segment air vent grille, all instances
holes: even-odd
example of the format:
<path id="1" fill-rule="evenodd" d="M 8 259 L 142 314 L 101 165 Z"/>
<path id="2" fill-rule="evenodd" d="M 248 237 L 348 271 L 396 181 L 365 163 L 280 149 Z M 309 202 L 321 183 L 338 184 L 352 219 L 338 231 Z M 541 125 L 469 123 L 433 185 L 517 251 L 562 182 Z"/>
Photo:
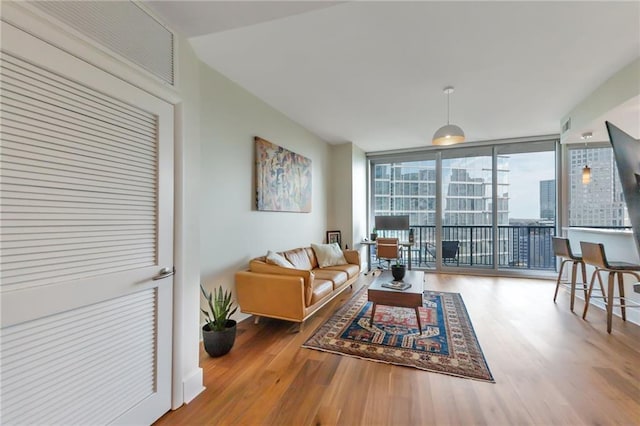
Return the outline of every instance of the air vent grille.
<path id="1" fill-rule="evenodd" d="M 95 41 L 148 71 L 163 80 L 174 85 L 174 64 L 173 33 L 133 2 L 127 1 L 39 1 L 34 3 L 37 7 Z"/>
<path id="2" fill-rule="evenodd" d="M 561 132 L 564 133 L 571 129 L 571 119 L 569 118 L 568 120 L 563 123 Z"/>

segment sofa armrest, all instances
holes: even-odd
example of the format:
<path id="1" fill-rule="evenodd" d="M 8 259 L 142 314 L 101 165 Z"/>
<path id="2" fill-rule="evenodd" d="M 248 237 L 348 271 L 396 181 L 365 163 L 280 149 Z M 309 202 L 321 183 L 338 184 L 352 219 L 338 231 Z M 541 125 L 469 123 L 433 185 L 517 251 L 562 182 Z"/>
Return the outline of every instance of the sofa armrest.
<path id="1" fill-rule="evenodd" d="M 355 250 L 343 250 L 343 253 L 346 261 L 350 264 L 354 264 L 359 266 L 359 268 L 361 264 L 360 261 L 360 255 L 359 251 Z"/>
<path id="2" fill-rule="evenodd" d="M 300 321 L 304 318 L 305 298 L 305 280 L 302 276 L 268 274 L 249 271 L 241 271 L 236 273 L 236 289 L 238 302 L 242 311 L 271 317 Z"/>

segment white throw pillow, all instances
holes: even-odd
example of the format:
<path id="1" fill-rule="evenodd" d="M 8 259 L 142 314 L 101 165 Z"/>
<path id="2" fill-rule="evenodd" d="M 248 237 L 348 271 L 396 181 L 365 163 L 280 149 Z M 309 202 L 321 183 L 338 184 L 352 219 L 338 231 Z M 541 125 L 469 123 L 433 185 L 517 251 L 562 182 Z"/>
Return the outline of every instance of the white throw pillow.
<path id="1" fill-rule="evenodd" d="M 324 267 L 338 265 L 343 265 L 348 263 L 345 258 L 342 251 L 337 243 L 332 243 L 330 244 L 311 244 L 311 246 L 314 251 L 318 261 L 319 267 Z"/>
<path id="2" fill-rule="evenodd" d="M 290 268 L 294 268 L 293 264 L 290 262 L 283 256 L 275 252 L 269 251 L 268 250 L 266 257 L 266 263 L 276 265 L 281 267 Z"/>

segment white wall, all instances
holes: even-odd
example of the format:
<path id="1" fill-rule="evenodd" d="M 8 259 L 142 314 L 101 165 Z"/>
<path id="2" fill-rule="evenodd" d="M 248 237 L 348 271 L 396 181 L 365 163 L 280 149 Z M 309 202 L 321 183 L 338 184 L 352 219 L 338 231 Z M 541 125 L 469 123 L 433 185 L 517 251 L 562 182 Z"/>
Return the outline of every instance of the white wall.
<path id="1" fill-rule="evenodd" d="M 173 325 L 181 328 L 174 335 L 173 367 L 181 372 L 182 383 L 174 383 L 174 401 L 190 402 L 203 388 L 202 370 L 199 366 L 200 280 L 200 217 L 198 207 L 200 196 L 200 107 L 199 62 L 189 44 L 185 39 L 178 37 L 176 87 L 180 92 L 182 100 L 176 107 L 175 182 L 175 243 L 174 256 L 177 269 L 174 284 L 174 318 L 182 318 Z M 172 408 L 177 408 L 178 402 Z"/>
<path id="2" fill-rule="evenodd" d="M 369 235 L 367 227 L 367 207 L 368 203 L 367 184 L 368 165 L 365 152 L 353 144 L 351 161 L 352 169 L 352 191 L 353 195 L 352 204 L 352 212 L 350 220 L 352 224 L 352 239 L 354 244 L 349 247 L 358 247 L 357 243 Z M 367 249 L 363 247 L 359 247 L 362 261 L 369 262 L 366 258 Z"/>
<path id="3" fill-rule="evenodd" d="M 367 161 L 364 151 L 351 142 L 338 145 L 331 146 L 331 205 L 328 223 L 330 228 L 342 231 L 343 248 L 345 244 L 350 248 L 360 249 L 363 266 L 366 259 L 366 248 L 360 247 L 359 243 L 367 234 L 366 224 L 367 218 Z"/>
<path id="4" fill-rule="evenodd" d="M 201 179 L 198 205 L 194 205 L 200 212 L 200 249 L 201 279 L 208 289 L 221 285 L 235 291 L 234 273 L 247 267 L 251 258 L 266 254 L 267 250 L 284 250 L 323 242 L 327 228 L 328 202 L 330 172 L 329 161 L 329 145 L 206 65 L 200 64 L 200 127 L 201 153 L 200 157 Z M 312 163 L 312 213 L 264 212 L 255 210 L 254 161 L 254 139 L 255 135 L 311 159 Z M 245 315 L 236 315 L 234 319 L 243 319 Z"/>
<path id="5" fill-rule="evenodd" d="M 351 161 L 352 143 L 345 143 L 331 146 L 331 192 L 330 207 L 328 219 L 328 227 L 332 230 L 337 230 L 341 231 L 342 245 L 343 249 L 346 243 L 351 249 L 353 247 L 352 232 L 352 223 L 351 219 L 352 211 L 352 168 Z"/>

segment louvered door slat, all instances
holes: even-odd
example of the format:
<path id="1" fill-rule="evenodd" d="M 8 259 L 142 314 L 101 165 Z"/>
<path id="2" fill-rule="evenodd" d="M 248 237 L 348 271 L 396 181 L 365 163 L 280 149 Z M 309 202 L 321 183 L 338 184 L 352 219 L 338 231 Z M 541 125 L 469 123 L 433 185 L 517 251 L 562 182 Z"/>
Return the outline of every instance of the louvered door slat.
<path id="1" fill-rule="evenodd" d="M 115 127 L 108 128 L 98 123 L 90 123 L 81 116 L 71 117 L 67 114 L 63 114 L 60 109 L 45 109 L 22 103 L 3 96 L 2 109 L 4 114 L 15 122 L 33 120 L 40 121 L 44 127 L 52 125 L 60 127 L 60 131 L 68 133 L 73 132 L 80 136 L 89 137 L 92 135 L 103 135 L 106 141 L 115 141 L 120 140 L 142 148 L 146 146 L 151 147 L 153 143 L 153 139 L 145 135 L 129 133 Z"/>
<path id="2" fill-rule="evenodd" d="M 147 175 L 139 176 L 132 174 L 127 174 L 119 173 L 115 170 L 97 170 L 92 167 L 78 167 L 75 172 L 69 171 L 67 166 L 50 162 L 46 163 L 35 159 L 27 159 L 10 155 L 5 155 L 4 164 L 6 168 L 18 170 L 30 170 L 36 173 L 57 174 L 63 176 L 82 176 L 99 179 L 110 180 L 121 180 L 128 178 L 135 177 L 136 181 L 147 186 L 154 183 Z"/>
<path id="3" fill-rule="evenodd" d="M 64 265 L 53 259 L 43 260 L 37 259 L 29 261 L 19 262 L 5 262 L 2 267 L 2 271 L 5 282 L 4 285 L 8 286 L 13 283 L 34 280 L 37 278 L 45 278 L 54 274 L 58 274 L 67 276 L 74 272 L 82 272 L 89 271 L 98 272 L 101 270 L 97 266 L 101 264 L 107 266 L 118 264 L 123 266 L 141 263 L 153 253 L 152 251 L 133 251 L 132 249 L 133 254 L 119 255 L 125 251 L 116 252 L 108 257 L 110 261 L 105 261 L 105 256 L 92 254 L 79 257 L 73 255 L 68 257 Z M 25 268 L 29 268 L 30 271 L 28 275 L 23 272 Z"/>
<path id="4" fill-rule="evenodd" d="M 60 76 L 48 70 L 34 66 L 30 63 L 17 57 L 0 52 L 0 66 L 4 69 L 10 69 L 22 76 L 22 80 L 35 87 L 43 87 L 50 88 L 55 87 L 61 95 L 74 96 L 88 101 L 88 105 L 97 105 L 97 109 L 112 110 L 116 110 L 139 123 L 145 122 L 152 124 L 156 122 L 153 114 L 132 106 L 117 99 L 92 90 L 89 90 L 84 86 L 65 77 Z"/>
<path id="5" fill-rule="evenodd" d="M 121 200 L 129 201 L 139 199 L 144 202 L 155 202 L 155 196 L 148 194 L 144 196 L 137 195 L 130 195 L 122 193 L 113 193 L 115 194 L 101 192 L 97 193 L 86 191 L 79 191 L 72 189 L 26 185 L 25 183 L 11 184 L 1 181 L 0 188 L 3 193 L 19 193 L 29 198 L 36 196 L 49 197 L 55 197 L 60 196 L 66 199 L 73 199 L 78 202 L 90 203 L 97 198 L 101 198 L 105 200 L 110 200 L 116 204 Z"/>
<path id="6" fill-rule="evenodd" d="M 42 96 L 37 96 L 28 89 L 28 84 L 11 84 L 16 82 L 11 76 L 3 74 L 0 85 L 3 91 L 2 105 L 12 106 L 17 109 L 33 113 L 36 112 L 51 118 L 55 117 L 65 122 L 76 122 L 87 131 L 99 130 L 120 138 L 144 141 L 149 145 L 153 144 L 156 134 L 156 129 L 151 126 L 136 125 L 127 124 L 129 120 L 122 124 L 124 118 L 120 116 L 101 114 L 100 105 L 94 102 L 91 106 L 83 105 L 70 105 L 68 100 L 51 93 L 46 93 Z"/>
<path id="7" fill-rule="evenodd" d="M 116 236 L 129 232 L 138 234 L 143 233 L 148 236 L 153 229 L 150 225 L 132 225 L 130 224 L 118 226 L 100 224 L 102 225 L 82 226 L 53 226 L 49 227 L 41 226 L 9 227 L 3 228 L 0 237 L 0 241 L 26 241 L 50 236 L 53 238 L 73 238 L 77 236 L 82 237 L 86 235 L 101 236 Z"/>
<path id="8" fill-rule="evenodd" d="M 67 233 L 51 232 L 37 232 L 14 234 L 4 234 L 0 240 L 3 247 L 10 248 L 36 246 L 40 245 L 45 246 L 55 244 L 81 244 L 85 242 L 103 242 L 127 240 L 135 240 L 139 241 L 148 238 L 148 234 L 140 230 L 129 229 L 113 231 L 108 235 L 103 235 L 103 233 L 91 231 L 81 232 L 76 231 Z"/>
<path id="9" fill-rule="evenodd" d="M 113 404 L 125 404 L 142 399 L 153 392 L 155 384 L 153 380 L 154 352 L 153 326 L 156 314 L 156 293 L 153 288 L 142 292 L 46 318 L 46 322 L 39 320 L 1 329 L 3 345 L 0 351 L 0 361 L 4 369 L 6 360 L 19 359 L 22 353 L 43 354 L 45 358 L 32 357 L 20 360 L 20 369 L 30 374 L 27 380 L 3 380 L 3 386 L 0 390 L 3 402 L 3 422 L 8 424 L 15 423 L 18 418 L 21 423 L 69 423 L 69 417 L 88 415 L 83 407 L 95 405 L 100 399 L 110 400 L 109 407 L 100 417 L 90 412 L 92 424 L 106 424 L 113 420 Z M 99 379 L 100 387 L 84 379 L 88 374 Z M 70 319 L 87 327 L 67 327 Z M 110 372 L 125 369 L 127 374 L 119 374 L 114 378 Z M 134 399 L 124 391 L 129 388 L 135 391 Z M 31 339 L 24 339 L 26 329 Z M 114 318 L 114 310 L 120 314 Z M 69 351 L 71 345 L 76 351 Z"/>
<path id="10" fill-rule="evenodd" d="M 27 213 L 34 211 L 34 206 L 38 212 L 55 213 L 72 213 L 93 214 L 97 210 L 109 213 L 115 213 L 120 212 L 126 214 L 133 215 L 138 214 L 153 213 L 153 207 L 141 205 L 129 205 L 121 203 L 96 203 L 89 206 L 85 204 L 69 201 L 26 200 L 19 198 L 6 198 L 4 203 L 0 208 L 0 212 Z"/>
<path id="11" fill-rule="evenodd" d="M 144 114 L 123 104 L 98 98 L 62 82 L 53 73 L 36 73 L 26 67 L 29 65 L 23 62 L 21 65 L 5 58 L 0 69 L 5 76 L 5 84 L 10 88 L 20 88 L 33 96 L 56 99 L 60 102 L 83 113 L 93 114 L 97 117 L 111 117 L 124 119 L 122 124 L 134 128 L 146 128 L 148 124 L 154 122 L 152 114 Z"/>
<path id="12" fill-rule="evenodd" d="M 85 193 L 91 196 L 100 196 L 107 193 L 113 195 L 148 196 L 148 192 L 141 189 L 140 190 L 122 185 L 118 185 L 118 187 L 111 186 L 94 181 L 91 185 L 83 185 L 83 181 L 71 182 L 62 178 L 56 179 L 35 179 L 30 177 L 18 178 L 11 176 L 7 176 L 2 173 L 2 184 L 13 185 L 22 185 L 33 188 L 47 188 L 72 190 Z"/>
<path id="13" fill-rule="evenodd" d="M 100 324 L 93 323 L 93 316 L 78 318 L 73 324 L 85 321 L 80 327 L 70 327 L 67 323 L 64 337 L 56 335 L 43 337 L 40 342 L 43 346 L 56 353 L 61 357 L 61 361 L 52 366 L 47 364 L 47 353 L 41 352 L 29 352 L 31 340 L 25 338 L 15 346 L 15 351 L 3 359 L 3 365 L 11 372 L 3 378 L 3 384 L 10 386 L 18 385 L 25 386 L 38 379 L 44 368 L 48 371 L 47 375 L 55 381 L 57 372 L 63 372 L 73 365 L 73 358 L 79 356 L 91 358 L 87 360 L 87 365 L 92 366 L 97 350 L 105 350 L 96 345 L 85 346 L 80 350 L 73 348 L 73 342 L 78 339 L 87 339 L 87 335 L 93 332 L 105 339 L 115 338 L 117 334 L 124 334 L 122 330 L 127 320 L 140 324 L 137 329 L 128 330 L 125 336 L 137 344 L 154 340 L 144 328 L 153 326 L 153 320 L 147 317 L 142 313 L 127 316 L 123 318 L 122 311 L 116 311 L 121 314 L 117 316 L 110 313 L 109 317 L 101 318 L 113 327 L 102 331 Z M 22 397 L 15 395 L 9 395 L 6 402 L 14 402 Z M 33 365 L 42 366 L 35 369 L 30 367 Z M 30 356 L 24 356 L 26 352 Z M 115 352 L 114 357 L 119 356 Z"/>
<path id="14" fill-rule="evenodd" d="M 79 144 L 75 144 L 70 147 L 66 146 L 66 144 L 37 139 L 38 135 L 34 133 L 31 138 L 26 139 L 6 132 L 1 132 L 6 148 L 10 148 L 14 150 L 7 153 L 12 154 L 17 157 L 24 157 L 29 158 L 30 153 L 38 155 L 49 156 L 54 163 L 57 160 L 65 160 L 86 161 L 85 166 L 89 164 L 110 165 L 118 169 L 131 169 L 138 163 L 138 169 L 146 171 L 153 167 L 152 158 L 138 155 L 133 152 L 128 157 L 123 153 L 117 153 L 109 150 L 107 145 L 103 145 L 103 150 L 97 150 L 87 149 Z M 3 115 L 4 123 L 9 119 L 7 115 Z M 64 137 L 63 132 L 59 132 L 56 137 Z M 67 142 L 72 142 L 74 138 L 67 138 Z"/>
<path id="15" fill-rule="evenodd" d="M 143 123 L 138 123 L 134 120 L 130 120 L 123 116 L 117 111 L 106 110 L 98 107 L 95 102 L 91 104 L 95 108 L 89 109 L 83 99 L 62 95 L 57 91 L 55 86 L 43 84 L 37 85 L 33 85 L 17 76 L 5 67 L 0 68 L 3 73 L 3 79 L 0 87 L 5 93 L 7 99 L 27 99 L 36 105 L 44 105 L 51 104 L 62 107 L 70 113 L 74 115 L 78 114 L 97 121 L 103 121 L 107 122 L 116 120 L 120 121 L 120 127 L 133 132 L 138 132 L 142 134 L 149 134 L 149 128 Z"/>
<path id="16" fill-rule="evenodd" d="M 69 131 L 74 131 L 86 134 L 104 134 L 106 138 L 123 140 L 139 146 L 151 146 L 154 142 L 154 136 L 131 132 L 114 125 L 109 126 L 81 115 L 67 112 L 61 108 L 56 108 L 50 105 L 37 105 L 37 102 L 25 103 L 31 99 L 26 98 L 16 99 L 9 97 L 12 93 L 8 93 L 3 95 L 2 107 L 3 111 L 8 115 L 40 120 L 50 124 L 57 124 Z"/>
<path id="17" fill-rule="evenodd" d="M 104 136 L 98 137 L 86 134 L 82 135 L 65 133 L 54 127 L 44 124 L 37 128 L 33 127 L 29 132 L 20 127 L 26 125 L 24 117 L 20 117 L 23 121 L 16 121 L 11 114 L 5 114 L 4 126 L 0 131 L 4 138 L 11 141 L 49 148 L 53 151 L 69 153 L 79 153 L 109 154 L 117 158 L 133 158 L 150 163 L 154 160 L 147 148 L 139 148 L 133 144 L 120 140 L 110 140 Z"/>
<path id="18" fill-rule="evenodd" d="M 155 182 L 149 180 L 145 181 L 139 180 L 133 182 L 128 178 L 120 176 L 114 176 L 110 174 L 87 174 L 80 171 L 67 171 L 38 167 L 11 162 L 5 162 L 3 168 L 0 172 L 0 176 L 9 176 L 17 178 L 25 178 L 49 180 L 54 180 L 60 182 L 76 182 L 81 181 L 94 184 L 97 186 L 126 188 L 134 188 L 146 191 L 155 187 Z"/>
<path id="19" fill-rule="evenodd" d="M 133 199 L 114 199 L 103 197 L 99 198 L 95 197 L 94 198 L 86 197 L 83 198 L 84 203 L 78 202 L 77 197 L 58 194 L 55 197 L 50 194 L 42 193 L 43 194 L 12 191 L 4 190 L 4 197 L 5 205 L 11 206 L 18 205 L 67 206 L 83 207 L 92 206 L 89 208 L 108 208 L 115 205 L 133 209 L 141 208 L 144 209 L 155 207 L 153 201 Z"/>

